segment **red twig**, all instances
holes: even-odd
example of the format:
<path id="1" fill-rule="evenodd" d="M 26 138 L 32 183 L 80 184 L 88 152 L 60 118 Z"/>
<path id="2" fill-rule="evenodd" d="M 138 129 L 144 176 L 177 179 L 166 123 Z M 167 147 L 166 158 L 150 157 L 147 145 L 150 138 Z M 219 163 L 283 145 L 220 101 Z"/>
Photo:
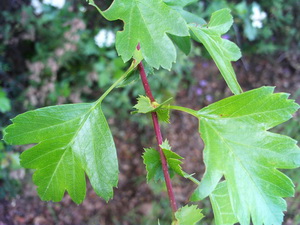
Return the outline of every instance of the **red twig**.
<path id="1" fill-rule="evenodd" d="M 165 180 L 170 203 L 173 213 L 177 212 L 177 207 L 174 194 L 172 185 L 168 169 L 168 165 L 166 159 L 162 150 L 160 147 L 163 141 L 160 126 L 158 121 L 158 117 L 156 112 L 152 112 L 151 114 L 157 141 L 158 143 L 158 147 L 164 175 Z M 147 96 L 150 98 L 151 102 L 154 102 L 155 100 L 152 94 L 145 70 L 142 61 L 139 65 L 139 70 L 141 79 Z"/>

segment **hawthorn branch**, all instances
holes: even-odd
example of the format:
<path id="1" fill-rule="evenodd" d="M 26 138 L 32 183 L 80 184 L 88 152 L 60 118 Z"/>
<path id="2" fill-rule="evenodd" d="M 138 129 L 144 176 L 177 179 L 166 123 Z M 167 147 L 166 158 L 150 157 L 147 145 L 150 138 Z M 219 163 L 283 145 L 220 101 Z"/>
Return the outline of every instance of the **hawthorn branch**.
<path id="1" fill-rule="evenodd" d="M 158 145 L 158 148 L 162 166 L 164 177 L 166 184 L 168 194 L 171 208 L 174 214 L 177 210 L 177 207 L 174 194 L 172 185 L 168 169 L 168 165 L 166 159 L 166 158 L 160 146 L 162 144 L 163 140 L 157 114 L 156 112 L 152 112 L 151 114 L 157 141 Z M 147 96 L 150 98 L 151 102 L 154 102 L 155 100 L 152 94 L 145 70 L 142 61 L 138 66 L 140 74 L 141 79 Z M 138 48 L 139 50 L 139 45 Z"/>

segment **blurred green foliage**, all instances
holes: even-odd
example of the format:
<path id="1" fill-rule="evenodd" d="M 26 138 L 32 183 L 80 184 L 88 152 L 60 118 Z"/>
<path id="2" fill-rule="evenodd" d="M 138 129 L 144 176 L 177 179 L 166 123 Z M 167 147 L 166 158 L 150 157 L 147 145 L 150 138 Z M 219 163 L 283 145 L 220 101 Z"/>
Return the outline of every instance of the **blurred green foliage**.
<path id="1" fill-rule="evenodd" d="M 0 89 L 0 112 L 3 113 L 7 112 L 11 110 L 10 100 L 7 98 L 6 94 L 2 89 L 1 87 Z"/>
<path id="2" fill-rule="evenodd" d="M 300 49 L 300 43 L 299 41 L 300 37 L 300 13 L 299 15 L 300 3 L 298 0 L 282 0 L 264 1 L 260 0 L 256 1 L 242 1 L 232 0 L 234 1 L 218 0 L 209 1 L 197 1 L 190 9 L 201 16 L 208 20 L 211 13 L 219 9 L 227 7 L 231 9 L 235 20 L 234 27 L 229 36 L 224 37 L 234 40 L 239 45 L 242 50 L 243 54 L 272 54 L 278 52 L 284 52 L 293 49 Z M 262 23 L 262 27 L 259 27 L 258 19 Z M 261 14 L 265 13 L 265 19 Z"/>

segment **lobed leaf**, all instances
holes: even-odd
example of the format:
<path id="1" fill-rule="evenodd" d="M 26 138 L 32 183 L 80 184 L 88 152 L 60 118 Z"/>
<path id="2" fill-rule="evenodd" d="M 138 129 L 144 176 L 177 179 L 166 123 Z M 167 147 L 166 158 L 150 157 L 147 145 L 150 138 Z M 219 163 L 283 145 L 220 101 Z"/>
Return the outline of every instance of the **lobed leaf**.
<path id="1" fill-rule="evenodd" d="M 108 20 L 124 20 L 124 30 L 117 33 L 116 40 L 116 46 L 118 53 L 122 57 L 125 62 L 131 59 L 138 44 L 140 44 L 143 57 L 149 65 L 157 69 L 161 66 L 166 69 L 170 69 L 172 67 L 172 63 L 176 61 L 176 48 L 167 34 L 184 37 L 185 36 L 189 36 L 187 25 L 185 21 L 180 14 L 168 6 L 161 0 L 114 0 L 111 6 L 105 11 L 100 13 Z"/>
<path id="2" fill-rule="evenodd" d="M 96 193 L 107 201 L 113 196 L 113 187 L 117 187 L 118 177 L 118 165 L 116 151 L 112 136 L 105 118 L 99 104 L 71 104 L 69 105 L 63 105 L 47 107 L 24 113 L 11 120 L 13 124 L 7 127 L 5 131 L 4 139 L 7 143 L 20 145 L 29 144 L 36 144 L 35 146 L 27 150 L 21 154 L 21 165 L 26 168 L 36 169 L 36 171 L 33 176 L 34 183 L 38 186 L 37 191 L 42 200 L 49 201 L 60 201 L 63 197 L 66 190 L 69 193 L 73 201 L 78 204 L 82 202 L 85 196 L 86 189 L 85 174 L 86 173 Z"/>
<path id="3" fill-rule="evenodd" d="M 231 61 L 236 61 L 241 57 L 241 53 L 238 47 L 234 43 L 227 40 L 222 39 L 221 35 L 227 32 L 233 23 L 233 19 L 230 13 L 230 9 L 222 9 L 213 13 L 211 17 L 210 21 L 207 26 L 190 26 L 191 35 L 193 39 L 203 44 L 215 62 L 225 80 L 231 91 L 235 94 L 239 94 L 242 92 L 241 88 L 238 83 L 236 76 L 231 64 Z"/>
<path id="4" fill-rule="evenodd" d="M 250 216 L 254 225 L 262 225 L 281 224 L 283 220 L 283 211 L 286 210 L 286 204 L 282 197 L 294 196 L 294 186 L 291 180 L 277 169 L 290 169 L 300 167 L 300 150 L 295 141 L 289 137 L 269 132 L 267 130 L 290 119 L 292 115 L 299 107 L 294 101 L 287 99 L 288 95 L 284 93 L 273 93 L 274 88 L 270 87 L 263 87 L 239 95 L 230 97 L 213 104 L 197 112 L 198 117 L 200 120 L 200 134 L 205 143 L 204 156 L 204 160 L 206 167 L 205 173 L 200 185 L 193 194 L 192 199 L 197 200 L 202 199 L 211 194 L 217 186 L 220 179 L 223 175 L 226 180 L 231 203 L 234 213 L 241 224 L 244 225 L 250 224 Z"/>

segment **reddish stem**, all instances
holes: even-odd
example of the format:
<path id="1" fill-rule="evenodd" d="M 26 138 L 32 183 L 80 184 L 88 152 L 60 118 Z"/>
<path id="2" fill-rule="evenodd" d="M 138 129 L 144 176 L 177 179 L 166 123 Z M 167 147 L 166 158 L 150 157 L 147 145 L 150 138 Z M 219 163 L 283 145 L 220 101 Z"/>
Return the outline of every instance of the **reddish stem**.
<path id="1" fill-rule="evenodd" d="M 158 143 L 158 147 L 164 176 L 171 207 L 174 214 L 177 210 L 177 207 L 174 194 L 172 185 L 168 169 L 168 165 L 166 159 L 166 158 L 160 146 L 161 145 L 163 141 L 160 126 L 158 121 L 158 117 L 156 112 L 152 112 L 151 114 L 157 141 Z M 142 61 L 139 65 L 139 70 L 141 79 L 147 96 L 150 98 L 151 102 L 154 102 L 155 100 L 152 94 L 145 70 Z M 139 50 L 139 45 L 138 48 Z"/>

